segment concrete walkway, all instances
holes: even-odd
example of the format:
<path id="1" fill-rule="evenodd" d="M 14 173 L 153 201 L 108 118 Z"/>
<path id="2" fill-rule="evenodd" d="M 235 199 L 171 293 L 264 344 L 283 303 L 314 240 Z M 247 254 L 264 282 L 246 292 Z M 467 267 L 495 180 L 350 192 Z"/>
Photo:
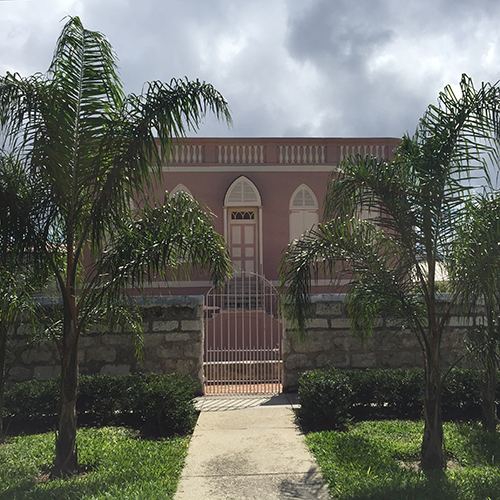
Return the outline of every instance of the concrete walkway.
<path id="1" fill-rule="evenodd" d="M 190 444 L 186 465 L 182 473 L 175 500 L 239 500 L 330 499 L 327 489 L 295 423 L 292 410 L 294 403 L 286 394 L 270 397 L 238 396 L 215 397 L 211 396 L 200 398 L 197 403 L 201 413 Z"/>

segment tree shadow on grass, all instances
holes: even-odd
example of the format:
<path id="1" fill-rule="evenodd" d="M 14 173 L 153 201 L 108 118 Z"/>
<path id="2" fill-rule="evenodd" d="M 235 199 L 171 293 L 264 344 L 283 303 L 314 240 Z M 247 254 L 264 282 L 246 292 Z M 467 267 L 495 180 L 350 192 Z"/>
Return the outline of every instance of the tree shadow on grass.
<path id="1" fill-rule="evenodd" d="M 321 440 L 312 446 L 325 480 L 328 484 L 333 498 L 345 500 L 464 500 L 496 499 L 500 497 L 500 476 L 498 467 L 491 467 L 491 457 L 489 467 L 481 465 L 477 467 L 458 467 L 444 471 L 423 472 L 418 467 L 417 462 L 397 462 L 389 443 L 382 443 L 368 435 L 358 435 L 347 433 L 329 433 L 328 440 Z M 478 448 L 482 451 L 486 465 L 488 453 L 497 446 L 498 438 L 492 437 L 486 441 L 491 447 L 485 447 L 482 438 L 478 436 L 479 443 Z"/>
<path id="2" fill-rule="evenodd" d="M 413 472 L 406 471 L 396 476 L 376 484 L 359 485 L 355 490 L 351 490 L 350 494 L 339 497 L 345 499 L 370 500 L 456 500 L 460 498 L 457 494 L 457 490 L 452 481 L 449 480 L 445 473 L 434 473 L 430 475 L 420 474 Z"/>
<path id="3" fill-rule="evenodd" d="M 395 481 L 388 482 L 384 484 L 372 485 L 366 488 L 361 487 L 346 496 L 339 496 L 343 499 L 358 500 L 478 500 L 491 500 L 500 498 L 500 480 L 498 472 L 488 471 L 474 471 L 469 474 L 465 473 L 451 476 L 445 472 L 435 472 L 428 474 L 421 473 L 417 478 L 408 476 L 399 478 Z"/>
<path id="4" fill-rule="evenodd" d="M 175 491 L 175 485 L 166 485 L 152 484 L 147 481 L 141 482 L 134 478 L 127 480 L 122 476 L 118 478 L 90 474 L 86 476 L 52 481 L 45 483 L 41 483 L 37 481 L 26 481 L 21 484 L 6 490 L 0 493 L 0 500 L 79 500 L 92 497 L 107 498 L 143 498 L 148 500 L 173 498 Z"/>
<path id="5" fill-rule="evenodd" d="M 500 433 L 483 432 L 479 425 L 463 424 L 456 424 L 456 432 L 460 437 L 461 442 L 452 445 L 459 447 L 460 451 L 464 458 L 468 463 L 474 463 L 477 467 L 488 466 L 500 466 Z"/>

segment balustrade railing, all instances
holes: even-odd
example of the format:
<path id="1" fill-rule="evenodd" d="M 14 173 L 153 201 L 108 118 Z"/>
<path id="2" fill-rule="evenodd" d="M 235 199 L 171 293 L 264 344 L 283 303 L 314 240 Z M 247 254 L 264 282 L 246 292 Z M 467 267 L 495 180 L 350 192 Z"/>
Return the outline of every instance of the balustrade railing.
<path id="1" fill-rule="evenodd" d="M 269 138 L 258 139 L 196 138 L 188 138 L 178 143 L 169 154 L 165 154 L 165 162 L 172 165 L 322 165 L 335 165 L 344 158 L 352 155 L 373 156 L 379 158 L 392 158 L 394 149 L 400 141 L 394 138 L 346 139 L 341 138 L 319 139 L 309 138 L 291 139 L 281 138 L 277 139 Z"/>
<path id="2" fill-rule="evenodd" d="M 344 145 L 340 146 L 340 159 L 344 159 L 345 157 L 358 155 L 367 156 L 371 156 L 379 158 L 387 157 L 387 146 L 383 145 L 375 145 L 372 144 L 368 145 Z"/>
<path id="3" fill-rule="evenodd" d="M 326 163 L 326 147 L 319 145 L 284 145 L 279 147 L 279 164 L 322 164 Z"/>
<path id="4" fill-rule="evenodd" d="M 264 145 L 220 145 L 218 148 L 218 163 L 233 164 L 260 164 L 264 163 Z"/>

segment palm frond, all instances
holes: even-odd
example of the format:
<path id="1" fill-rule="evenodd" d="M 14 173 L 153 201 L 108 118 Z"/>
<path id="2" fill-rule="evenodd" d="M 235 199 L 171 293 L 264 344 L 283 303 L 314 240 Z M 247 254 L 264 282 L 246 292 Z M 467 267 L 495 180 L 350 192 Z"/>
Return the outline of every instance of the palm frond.
<path id="1" fill-rule="evenodd" d="M 476 195 L 466 203 L 466 213 L 457 229 L 447 260 L 447 268 L 454 288 L 460 292 L 460 305 L 467 313 L 481 301 L 488 308 L 492 308 L 498 311 L 500 304 L 500 197 L 498 192 L 488 195 Z"/>
<path id="2" fill-rule="evenodd" d="M 374 224 L 353 218 L 348 220 L 339 218 L 324 224 L 320 224 L 290 245 L 280 265 L 280 289 L 284 293 L 282 305 L 288 318 L 301 334 L 305 332 L 306 323 L 311 311 L 309 291 L 310 283 L 320 276 L 332 278 L 332 283 L 339 282 L 343 278 L 348 278 L 350 282 L 348 300 L 352 327 L 364 337 L 370 334 L 376 314 L 383 314 L 395 311 L 407 306 L 401 303 L 402 298 L 410 292 L 412 282 L 407 272 L 408 264 L 398 243 L 383 231 L 377 230 Z"/>
<path id="3" fill-rule="evenodd" d="M 230 275 L 230 261 L 226 244 L 223 238 L 215 231 L 210 213 L 187 195 L 180 193 L 174 197 L 166 196 L 162 206 L 145 207 L 139 219 L 132 219 L 125 221 L 110 235 L 96 269 L 96 281 L 94 286 L 98 286 L 107 291 L 116 290 L 111 296 L 117 296 L 125 285 L 142 287 L 155 277 L 161 277 L 173 279 L 184 279 L 189 271 L 196 267 L 210 273 L 212 281 L 217 284 L 224 282 Z"/>
<path id="4" fill-rule="evenodd" d="M 460 94 L 456 95 L 451 87 L 446 87 L 439 97 L 438 106 L 430 105 L 413 136 L 404 136 L 392 161 L 357 155 L 344 158 L 331 176 L 325 201 L 325 221 L 331 220 L 290 245 L 280 269 L 281 287 L 286 291 L 285 306 L 289 316 L 302 332 L 310 306 L 308 296 L 311 281 L 317 273 L 317 267 L 320 261 L 324 272 L 334 280 L 348 269 L 352 272 L 348 294 L 353 327 L 369 332 L 375 315 L 384 312 L 402 318 L 407 314 L 407 321 L 429 353 L 428 337 L 440 339 L 450 308 L 441 320 L 436 315 L 436 269 L 443 263 L 467 206 L 464 201 L 480 183 L 489 185 L 488 164 L 498 164 L 498 143 L 500 91 L 496 85 L 483 84 L 477 91 L 468 77 L 464 75 L 460 83 Z M 361 243 L 371 223 L 374 236 L 379 231 L 384 236 L 365 239 L 367 254 L 357 253 L 361 247 L 345 247 L 347 242 Z M 353 225 L 350 221 L 367 215 L 369 223 Z M 382 258 L 388 250 L 394 252 L 393 260 Z"/>

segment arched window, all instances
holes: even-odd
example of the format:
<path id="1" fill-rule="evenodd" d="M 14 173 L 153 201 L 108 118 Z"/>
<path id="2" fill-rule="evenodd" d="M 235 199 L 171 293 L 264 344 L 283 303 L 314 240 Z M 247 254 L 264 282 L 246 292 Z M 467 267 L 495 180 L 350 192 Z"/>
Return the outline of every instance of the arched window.
<path id="1" fill-rule="evenodd" d="M 318 223 L 318 204 L 317 199 L 312 190 L 307 185 L 303 184 L 296 189 L 291 198 L 289 207 L 290 211 L 290 241 L 297 239 L 306 231 L 312 228 L 312 226 Z"/>
<path id="2" fill-rule="evenodd" d="M 224 201 L 224 206 L 261 206 L 261 199 L 260 194 L 254 183 L 244 176 L 241 176 L 233 182 L 227 191 Z"/>

